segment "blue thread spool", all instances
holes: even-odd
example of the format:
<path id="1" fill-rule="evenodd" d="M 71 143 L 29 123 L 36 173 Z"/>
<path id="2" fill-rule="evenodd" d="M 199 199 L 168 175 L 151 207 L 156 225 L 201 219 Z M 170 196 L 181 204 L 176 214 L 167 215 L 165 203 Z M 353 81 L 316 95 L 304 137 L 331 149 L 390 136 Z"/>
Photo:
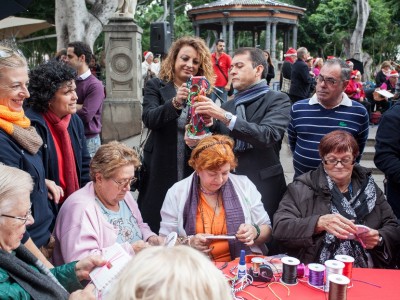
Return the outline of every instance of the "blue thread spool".
<path id="1" fill-rule="evenodd" d="M 309 272 L 308 283 L 310 286 L 319 287 L 323 287 L 324 283 L 324 272 L 326 268 L 323 265 L 315 263 L 309 263 L 308 266 Z"/>

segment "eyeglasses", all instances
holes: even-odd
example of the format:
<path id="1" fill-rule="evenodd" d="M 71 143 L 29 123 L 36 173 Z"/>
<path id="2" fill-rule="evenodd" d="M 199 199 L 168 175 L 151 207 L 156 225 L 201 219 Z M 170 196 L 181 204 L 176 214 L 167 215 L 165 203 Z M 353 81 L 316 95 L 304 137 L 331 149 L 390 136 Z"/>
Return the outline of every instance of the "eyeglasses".
<path id="1" fill-rule="evenodd" d="M 331 87 L 336 85 L 339 81 L 340 82 L 344 80 L 338 80 L 331 78 L 325 78 L 324 76 L 320 75 L 319 74 L 316 78 L 317 82 L 320 83 L 325 82 L 326 85 Z"/>
<path id="2" fill-rule="evenodd" d="M 14 54 L 16 54 L 22 57 L 24 57 L 22 53 L 19 49 L 15 50 L 16 51 L 9 49 L 0 49 L 0 58 L 8 58 L 12 56 Z"/>
<path id="3" fill-rule="evenodd" d="M 332 159 L 329 159 L 323 160 L 326 165 L 333 165 L 335 166 L 340 162 L 343 166 L 352 165 L 355 163 L 355 160 L 351 158 L 345 158 L 341 160 L 339 160 L 331 158 Z"/>
<path id="4" fill-rule="evenodd" d="M 1 216 L 11 218 L 17 219 L 23 221 L 23 224 L 27 224 L 26 223 L 30 216 L 31 217 L 32 217 L 32 213 L 31 208 L 30 208 L 26 215 L 24 216 L 26 217 L 20 217 L 14 216 L 3 214 L 0 215 Z"/>
<path id="5" fill-rule="evenodd" d="M 116 181 L 115 179 L 111 178 L 118 186 L 119 189 L 123 189 L 124 188 L 128 185 L 130 186 L 137 181 L 137 178 L 135 177 L 121 181 Z"/>

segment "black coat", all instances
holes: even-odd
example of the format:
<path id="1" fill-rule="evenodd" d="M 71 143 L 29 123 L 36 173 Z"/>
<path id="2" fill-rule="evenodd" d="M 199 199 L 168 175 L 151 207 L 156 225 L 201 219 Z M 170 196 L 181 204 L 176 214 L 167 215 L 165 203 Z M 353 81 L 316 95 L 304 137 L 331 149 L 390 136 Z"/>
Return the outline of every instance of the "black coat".
<path id="1" fill-rule="evenodd" d="M 145 168 L 144 179 L 141 184 L 141 188 L 138 199 L 138 203 L 144 222 L 148 223 L 153 232 L 159 232 L 161 218 L 160 212 L 166 193 L 171 186 L 178 181 L 177 166 L 177 138 L 178 132 L 177 121 L 182 111 L 175 109 L 171 102 L 176 93 L 173 83 L 166 83 L 156 78 L 149 80 L 144 91 L 143 108 L 142 119 L 145 125 L 151 132 L 147 141 L 144 147 L 144 154 L 143 167 Z M 184 158 L 185 162 L 184 177 L 189 176 L 194 170 L 187 164 L 191 151 L 185 144 L 185 149 Z M 180 134 L 184 135 L 183 130 Z"/>
<path id="2" fill-rule="evenodd" d="M 313 81 L 309 73 L 309 68 L 303 60 L 299 59 L 292 65 L 291 76 L 291 81 L 290 90 L 289 94 L 297 97 L 298 98 L 306 99 L 309 98 L 310 92 L 310 88 Z"/>
<path id="3" fill-rule="evenodd" d="M 57 154 L 53 138 L 42 114 L 37 112 L 31 108 L 30 108 L 25 111 L 27 117 L 31 120 L 31 125 L 35 127 L 36 130 L 43 140 L 43 145 L 40 149 L 39 153 L 41 156 L 45 170 L 46 178 L 55 181 L 58 186 L 60 184 Z M 83 124 L 80 118 L 75 113 L 71 117 L 70 122 L 67 129 L 69 133 L 74 154 L 78 179 L 79 187 L 82 187 L 90 181 L 89 168 L 90 161 L 91 159 L 87 149 Z"/>
<path id="4" fill-rule="evenodd" d="M 235 174 L 245 175 L 254 183 L 261 194 L 264 206 L 270 217 L 274 214 L 286 189 L 286 184 L 283 169 L 279 159 L 279 155 L 275 148 L 282 139 L 289 123 L 289 118 L 290 104 L 288 96 L 283 93 L 270 90 L 261 98 L 249 104 L 245 108 L 247 121 L 238 117 L 232 131 L 221 122 L 217 122 L 215 129 L 216 131 L 244 141 L 249 143 L 254 147 L 243 152 L 236 153 L 238 161 L 238 166 L 235 170 Z M 222 105 L 222 108 L 236 115 L 234 101 L 228 101 Z"/>
<path id="5" fill-rule="evenodd" d="M 320 216 L 330 214 L 331 200 L 332 196 L 329 189 L 322 164 L 316 170 L 305 173 L 295 179 L 294 182 L 288 185 L 288 189 L 281 202 L 277 211 L 274 216 L 273 238 L 279 242 L 285 249 L 289 255 L 296 257 L 306 264 L 314 262 L 318 262 L 318 256 L 324 240 L 324 234 L 314 234 L 315 227 Z M 400 228 L 394 215 L 392 210 L 388 204 L 383 193 L 375 183 L 376 193 L 376 201 L 375 206 L 372 210 L 365 218 L 363 224 L 371 228 L 378 230 L 385 244 L 385 254 L 379 246 L 369 251 L 374 262 L 374 267 L 392 267 L 392 261 L 396 253 L 396 248 L 397 242 L 400 238 Z M 351 181 L 354 193 L 355 195 L 361 187 L 362 183 L 370 174 L 367 169 L 355 164 Z M 385 259 L 387 253 L 388 259 Z"/>
<path id="6" fill-rule="evenodd" d="M 375 149 L 376 151 L 374 159 L 375 165 L 383 172 L 384 172 L 387 179 L 387 200 L 392 207 L 397 218 L 400 219 L 400 103 L 398 103 L 383 114 L 377 131 Z"/>

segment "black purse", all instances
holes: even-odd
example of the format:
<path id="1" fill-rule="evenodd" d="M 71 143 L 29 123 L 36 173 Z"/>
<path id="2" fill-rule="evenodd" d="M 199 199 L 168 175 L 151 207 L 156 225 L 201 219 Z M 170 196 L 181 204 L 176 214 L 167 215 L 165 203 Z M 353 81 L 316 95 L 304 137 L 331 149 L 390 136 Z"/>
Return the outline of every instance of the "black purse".
<path id="1" fill-rule="evenodd" d="M 151 132 L 151 130 L 147 129 L 147 132 L 144 139 L 143 138 L 145 129 L 143 124 L 142 122 L 142 127 L 140 139 L 139 144 L 138 146 L 134 146 L 133 149 L 135 150 L 140 161 L 140 165 L 135 171 L 135 176 L 137 179 L 131 186 L 131 191 L 136 191 L 136 190 L 140 192 L 145 183 L 144 181 L 146 169 L 144 163 L 143 164 L 144 157 L 143 153 L 145 145 Z"/>

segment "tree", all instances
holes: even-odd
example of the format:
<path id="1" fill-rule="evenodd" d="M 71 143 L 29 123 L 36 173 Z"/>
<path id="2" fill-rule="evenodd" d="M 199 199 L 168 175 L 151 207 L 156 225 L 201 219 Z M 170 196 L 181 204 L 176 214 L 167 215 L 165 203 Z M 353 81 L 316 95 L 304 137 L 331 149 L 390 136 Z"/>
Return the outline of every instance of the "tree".
<path id="1" fill-rule="evenodd" d="M 351 37 L 350 44 L 350 56 L 358 60 L 362 61 L 362 47 L 363 37 L 370 11 L 370 7 L 367 0 L 357 0 L 356 4 L 357 20 L 355 28 Z"/>
<path id="2" fill-rule="evenodd" d="M 102 31 L 103 26 L 107 24 L 109 19 L 114 13 L 118 5 L 118 0 L 55 0 L 55 18 L 57 37 L 57 49 L 65 48 L 69 42 L 76 41 L 82 41 L 87 43 L 92 49 L 96 39 Z"/>

